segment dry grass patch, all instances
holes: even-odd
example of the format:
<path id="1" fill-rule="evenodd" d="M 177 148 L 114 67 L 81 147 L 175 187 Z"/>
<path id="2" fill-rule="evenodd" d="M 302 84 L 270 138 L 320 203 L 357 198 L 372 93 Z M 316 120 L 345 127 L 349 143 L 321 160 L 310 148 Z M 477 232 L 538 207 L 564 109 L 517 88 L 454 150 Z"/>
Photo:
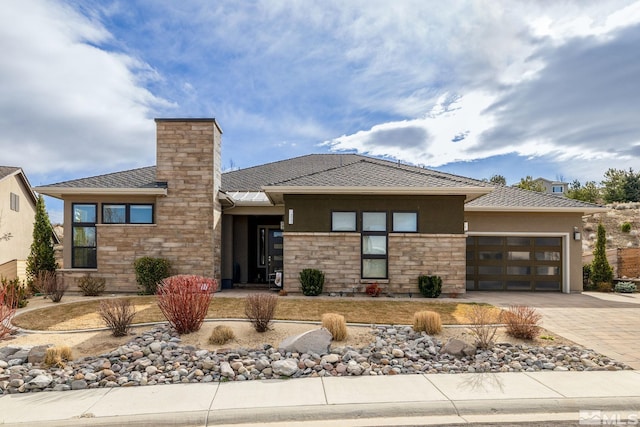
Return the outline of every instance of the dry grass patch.
<path id="1" fill-rule="evenodd" d="M 334 313 L 324 313 L 321 319 L 323 327 L 327 329 L 331 334 L 334 341 L 342 341 L 346 338 L 348 333 L 346 324 L 344 316 Z"/>
<path id="2" fill-rule="evenodd" d="M 424 331 L 429 335 L 439 334 L 442 330 L 442 326 L 441 319 L 439 313 L 431 311 L 422 311 L 414 313 L 413 324 L 413 331 L 420 332 Z"/>
<path id="3" fill-rule="evenodd" d="M 347 323 L 376 324 L 413 324 L 413 314 L 418 311 L 433 311 L 440 315 L 442 324 L 464 324 L 469 323 L 467 315 L 470 304 L 428 301 L 421 299 L 401 300 L 375 299 L 332 298 L 304 299 L 289 296 L 285 298 L 279 298 L 274 318 L 278 320 L 294 320 L 317 321 L 325 313 L 331 312 L 343 315 Z M 98 315 L 101 299 L 93 298 L 84 301 L 51 305 L 47 307 L 17 315 L 12 321 L 15 325 L 25 329 L 40 330 L 72 330 L 80 328 L 100 328 L 105 325 Z M 208 309 L 206 318 L 231 318 L 240 319 L 245 318 L 245 299 L 238 297 L 213 297 Z M 155 322 L 166 321 L 157 305 L 155 296 L 127 296 L 135 306 L 136 312 L 132 324 Z"/>

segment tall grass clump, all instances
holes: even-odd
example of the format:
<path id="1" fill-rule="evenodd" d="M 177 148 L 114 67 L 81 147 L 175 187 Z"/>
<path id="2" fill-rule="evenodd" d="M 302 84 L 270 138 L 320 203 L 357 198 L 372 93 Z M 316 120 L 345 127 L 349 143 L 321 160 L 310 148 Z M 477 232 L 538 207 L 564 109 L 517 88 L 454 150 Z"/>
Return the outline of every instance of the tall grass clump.
<path id="1" fill-rule="evenodd" d="M 330 332 L 332 336 L 334 341 L 342 341 L 347 338 L 348 333 L 346 323 L 344 316 L 336 313 L 324 313 L 321 318 L 322 322 L 322 327 L 326 328 Z"/>
<path id="2" fill-rule="evenodd" d="M 210 344 L 218 345 L 222 345 L 234 339 L 235 335 L 233 331 L 229 326 L 223 325 L 217 325 L 213 330 L 208 340 Z"/>
<path id="3" fill-rule="evenodd" d="M 436 312 L 430 311 L 425 311 L 414 312 L 413 319 L 413 331 L 420 332 L 424 331 L 429 335 L 439 334 L 442 330 L 442 324 L 440 314 Z"/>
<path id="4" fill-rule="evenodd" d="M 176 275 L 162 280 L 157 289 L 157 299 L 158 305 L 164 316 L 179 334 L 186 334 L 200 330 L 214 293 L 217 288 L 217 280 L 195 275 Z"/>

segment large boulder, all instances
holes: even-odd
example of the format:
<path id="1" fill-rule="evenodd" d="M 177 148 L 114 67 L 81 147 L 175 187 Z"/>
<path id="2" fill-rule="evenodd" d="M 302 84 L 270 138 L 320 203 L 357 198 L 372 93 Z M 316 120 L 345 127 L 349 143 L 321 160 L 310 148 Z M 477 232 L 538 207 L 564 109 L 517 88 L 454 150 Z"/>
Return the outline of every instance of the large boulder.
<path id="1" fill-rule="evenodd" d="M 45 345 L 39 345 L 35 346 L 29 351 L 27 359 L 29 363 L 34 364 L 39 364 L 43 362 L 45 358 L 47 349 L 53 346 L 50 344 Z"/>
<path id="2" fill-rule="evenodd" d="M 312 353 L 320 355 L 328 353 L 332 338 L 332 334 L 325 328 L 320 328 L 305 332 L 301 334 L 289 337 L 283 340 L 280 344 L 278 348 L 287 352 Z"/>
<path id="3" fill-rule="evenodd" d="M 445 344 L 442 348 L 440 352 L 450 354 L 456 357 L 473 356 L 476 352 L 476 347 L 468 344 L 461 340 L 454 338 L 450 338 Z"/>

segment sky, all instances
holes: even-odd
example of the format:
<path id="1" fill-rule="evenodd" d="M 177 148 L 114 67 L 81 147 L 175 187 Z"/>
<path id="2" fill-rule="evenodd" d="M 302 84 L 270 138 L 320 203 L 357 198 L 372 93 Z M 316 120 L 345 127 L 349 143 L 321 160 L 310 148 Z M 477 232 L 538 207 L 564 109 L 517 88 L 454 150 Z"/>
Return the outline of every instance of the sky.
<path id="1" fill-rule="evenodd" d="M 366 0 L 281 1 L 193 0 L 5 0 L 0 17 L 0 165 L 22 167 L 33 187 L 155 164 L 155 117 L 215 117 L 223 130 L 223 168 L 242 168 L 312 153 L 360 153 L 481 179 L 500 173 L 512 185 L 525 176 L 600 182 L 607 168 L 640 169 L 640 1 L 595 0 L 516 2 L 512 1 Z M 62 203 L 46 198 L 52 222 L 61 222 Z"/>

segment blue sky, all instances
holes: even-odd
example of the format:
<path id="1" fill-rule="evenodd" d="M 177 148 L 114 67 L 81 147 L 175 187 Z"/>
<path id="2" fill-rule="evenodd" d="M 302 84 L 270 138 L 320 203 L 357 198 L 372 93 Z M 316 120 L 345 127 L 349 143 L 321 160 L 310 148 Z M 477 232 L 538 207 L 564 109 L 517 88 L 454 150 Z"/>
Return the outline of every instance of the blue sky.
<path id="1" fill-rule="evenodd" d="M 503 174 L 511 185 L 524 176 L 600 181 L 608 167 L 637 169 L 640 152 L 640 1 L 541 1 L 537 2 L 489 1 L 278 1 L 136 0 L 108 1 L 6 0 L 0 15 L 0 165 L 21 166 L 34 186 L 155 164 L 155 117 L 215 117 L 223 129 L 223 167 L 242 168 L 305 154 L 346 151 L 379 156 L 477 178 Z M 52 222 L 61 220 L 61 204 L 47 198 Z"/>

